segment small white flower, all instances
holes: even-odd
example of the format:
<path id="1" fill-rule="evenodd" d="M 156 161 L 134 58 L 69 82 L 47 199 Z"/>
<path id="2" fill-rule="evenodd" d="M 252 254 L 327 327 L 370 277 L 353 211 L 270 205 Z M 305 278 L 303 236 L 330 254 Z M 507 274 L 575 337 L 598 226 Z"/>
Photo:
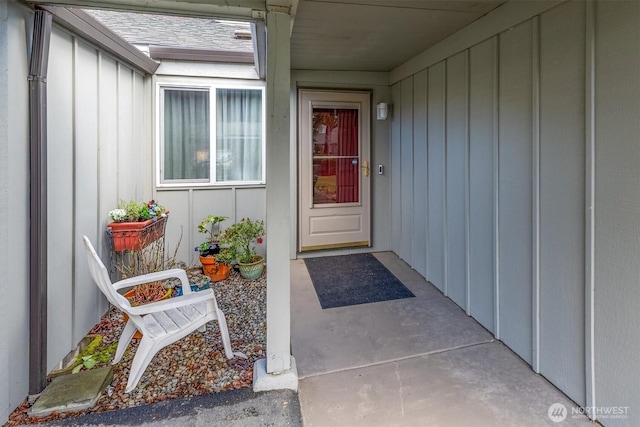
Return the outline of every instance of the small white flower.
<path id="1" fill-rule="evenodd" d="M 112 220 L 117 222 L 119 221 L 123 221 L 126 217 L 127 213 L 125 209 L 117 208 L 119 209 L 114 209 L 110 211 L 109 212 L 109 216 Z"/>

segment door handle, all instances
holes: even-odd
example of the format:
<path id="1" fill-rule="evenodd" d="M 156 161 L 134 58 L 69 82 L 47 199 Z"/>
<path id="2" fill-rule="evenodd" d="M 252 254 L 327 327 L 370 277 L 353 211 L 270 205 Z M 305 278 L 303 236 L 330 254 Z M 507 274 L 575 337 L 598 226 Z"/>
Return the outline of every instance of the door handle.
<path id="1" fill-rule="evenodd" d="M 367 176 L 369 176 L 369 164 L 366 160 L 362 162 L 363 175 L 366 177 Z"/>

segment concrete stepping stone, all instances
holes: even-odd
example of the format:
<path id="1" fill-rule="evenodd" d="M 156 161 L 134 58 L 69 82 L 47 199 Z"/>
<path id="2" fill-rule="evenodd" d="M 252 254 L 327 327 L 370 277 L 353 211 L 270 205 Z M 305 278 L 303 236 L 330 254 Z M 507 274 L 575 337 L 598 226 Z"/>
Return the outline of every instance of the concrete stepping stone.
<path id="1" fill-rule="evenodd" d="M 73 374 L 64 375 L 56 378 L 45 388 L 33 405 L 28 411 L 28 416 L 46 416 L 54 412 L 79 411 L 92 407 L 98 400 L 102 392 L 111 382 L 114 377 L 111 366 L 89 370 Z"/>

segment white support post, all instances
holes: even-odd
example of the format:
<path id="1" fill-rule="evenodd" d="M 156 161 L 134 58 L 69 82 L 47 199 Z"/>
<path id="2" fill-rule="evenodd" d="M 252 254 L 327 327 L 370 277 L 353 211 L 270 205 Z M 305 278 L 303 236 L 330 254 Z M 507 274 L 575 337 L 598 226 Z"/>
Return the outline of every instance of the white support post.
<path id="1" fill-rule="evenodd" d="M 290 165 L 290 35 L 291 16 L 280 11 L 268 11 L 267 16 L 266 131 L 266 218 L 268 238 L 267 255 L 268 272 L 267 277 L 267 358 L 257 361 L 254 370 L 254 391 L 262 391 L 276 389 L 297 389 L 298 379 L 294 361 L 290 352 L 290 221 L 290 200 L 291 196 Z"/>

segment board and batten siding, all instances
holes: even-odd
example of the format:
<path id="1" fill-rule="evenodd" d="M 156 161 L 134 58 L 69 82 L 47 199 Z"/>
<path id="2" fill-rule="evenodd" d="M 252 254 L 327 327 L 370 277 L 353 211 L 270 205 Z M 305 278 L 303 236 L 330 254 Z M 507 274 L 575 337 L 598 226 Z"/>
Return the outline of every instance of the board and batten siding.
<path id="1" fill-rule="evenodd" d="M 594 230 L 595 249 L 594 278 L 595 291 L 593 321 L 595 328 L 594 343 L 595 355 L 594 384 L 596 391 L 595 405 L 605 407 L 628 407 L 629 420 L 602 420 L 607 426 L 626 425 L 638 425 L 640 418 L 640 331 L 640 87 L 640 2 L 602 2 L 595 3 L 594 35 L 595 67 L 593 84 L 594 100 L 594 148 L 593 159 L 595 181 Z"/>
<path id="2" fill-rule="evenodd" d="M 52 370 L 62 359 L 97 322 L 109 306 L 89 275 L 82 235 L 88 236 L 107 264 L 109 257 L 104 238 L 105 225 L 109 220 L 107 213 L 116 206 L 119 199 L 147 199 L 152 197 L 150 114 L 150 79 L 67 31 L 54 26 L 52 31 L 48 75 L 48 201 L 48 336 L 47 371 Z"/>
<path id="3" fill-rule="evenodd" d="M 421 274 L 576 402 L 582 405 L 590 403 L 587 375 L 585 292 L 586 166 L 587 157 L 585 99 L 587 5 L 582 2 L 566 2 L 520 22 L 488 38 L 470 41 L 468 47 L 392 83 L 391 92 L 394 113 L 391 125 L 392 188 L 402 191 L 393 191 L 394 251 Z M 637 143 L 628 158 L 627 182 L 638 184 Z M 637 219 L 637 205 L 629 205 L 630 210 L 605 210 L 601 223 L 623 215 Z M 619 178 L 623 178 L 605 154 L 603 162 L 609 161 L 611 191 Z M 636 74 L 628 74 L 625 89 L 638 82 L 637 67 L 631 67 Z M 628 320 L 637 319 L 638 311 L 629 310 L 634 302 L 615 302 L 629 307 Z M 630 150 L 628 139 L 619 142 L 621 156 Z M 611 66 L 609 85 L 621 88 Z M 413 170 L 403 153 L 414 153 Z M 622 37 L 612 35 L 611 43 L 621 43 Z M 623 294 L 619 291 L 606 298 L 612 301 Z M 628 231 L 629 241 L 639 236 L 637 232 Z M 613 110 L 605 116 L 616 124 Z M 625 197 L 612 190 L 607 197 Z M 413 233 L 405 233 L 405 223 L 412 227 Z M 614 20 L 615 15 L 601 17 Z"/>
<path id="4" fill-rule="evenodd" d="M 183 261 L 190 265 L 199 265 L 198 252 L 194 251 L 195 247 L 206 240 L 206 236 L 197 232 L 198 223 L 209 215 L 217 215 L 226 216 L 230 218 L 219 225 L 222 230 L 245 217 L 254 220 L 265 220 L 266 198 L 265 186 L 261 185 L 248 187 L 198 188 L 168 189 L 157 189 L 155 197 L 171 210 L 165 233 L 165 250 L 169 256 L 176 255 L 176 259 Z M 265 255 L 268 236 L 268 231 L 263 245 L 257 245 L 256 250 L 260 255 Z"/>
<path id="5" fill-rule="evenodd" d="M 446 287 L 445 274 L 446 267 L 445 248 L 445 185 L 445 105 L 444 101 L 445 93 L 445 63 L 439 63 L 428 69 L 427 119 L 427 140 L 423 143 L 427 144 L 427 210 L 426 215 L 428 222 L 426 239 L 428 256 L 427 261 L 428 278 L 439 289 L 444 292 Z M 401 202 L 393 205 L 395 209 L 400 209 Z M 398 115 L 409 114 L 409 112 L 398 111 Z M 396 159 L 392 158 L 392 169 L 394 163 Z M 424 236 L 415 236 L 421 240 Z M 396 145 L 392 140 L 392 146 Z"/>

